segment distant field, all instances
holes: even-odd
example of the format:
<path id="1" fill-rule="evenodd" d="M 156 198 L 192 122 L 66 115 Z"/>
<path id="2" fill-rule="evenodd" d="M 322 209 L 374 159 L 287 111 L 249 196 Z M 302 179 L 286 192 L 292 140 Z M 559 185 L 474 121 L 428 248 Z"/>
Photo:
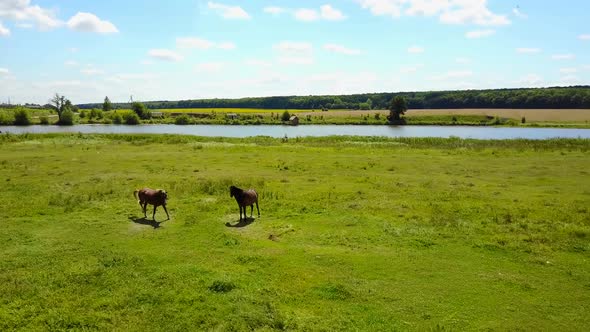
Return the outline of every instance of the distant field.
<path id="1" fill-rule="evenodd" d="M 418 116 L 447 115 L 482 115 L 497 116 L 505 118 L 521 119 L 524 115 L 528 121 L 590 121 L 590 109 L 426 109 L 410 110 L 405 113 L 409 117 Z M 362 116 L 368 114 L 380 113 L 384 115 L 389 113 L 387 110 L 366 110 L 362 111 L 332 110 L 327 112 L 323 112 L 323 114 L 335 117 L 342 116 L 340 117 Z M 315 114 L 317 113 L 307 111 L 303 114 Z"/>
<path id="2" fill-rule="evenodd" d="M 410 110 L 405 115 L 410 117 L 415 116 L 450 115 L 480 115 L 497 116 L 505 118 L 520 119 L 524 116 L 529 121 L 590 121 L 590 109 L 426 109 Z M 282 113 L 286 109 L 261 109 L 239 108 L 186 108 L 184 109 L 165 109 L 155 110 L 167 113 L 209 113 L 213 111 L 220 113 L 252 113 L 256 114 L 263 113 L 267 114 L 272 112 L 277 113 Z M 316 115 L 321 114 L 332 117 L 359 117 L 379 113 L 384 115 L 388 114 L 388 110 L 332 110 L 325 112 L 318 110 L 314 110 L 288 109 L 289 113 L 297 113 L 303 115 Z"/>
<path id="3" fill-rule="evenodd" d="M 178 109 L 159 109 L 153 111 L 158 111 L 166 113 L 209 113 L 213 112 L 222 113 L 270 113 L 272 112 L 277 113 L 281 113 L 285 111 L 285 109 L 263 109 L 241 108 L 182 108 Z M 299 110 L 287 109 L 290 113 L 297 112 L 307 112 L 311 110 Z"/>

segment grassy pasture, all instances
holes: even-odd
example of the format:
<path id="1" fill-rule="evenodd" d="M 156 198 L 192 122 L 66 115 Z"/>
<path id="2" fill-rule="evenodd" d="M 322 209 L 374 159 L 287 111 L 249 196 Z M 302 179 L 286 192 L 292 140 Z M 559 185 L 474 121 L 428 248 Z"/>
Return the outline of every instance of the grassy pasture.
<path id="1" fill-rule="evenodd" d="M 1 226 L 0 233 L 0 330 L 206 330 L 536 330 L 581 331 L 590 329 L 590 140 L 508 141 L 485 141 L 450 139 L 393 139 L 340 137 L 281 140 L 261 137 L 244 139 L 135 135 L 0 135 Z M 145 220 L 131 192 L 141 186 L 164 188 L 170 193 L 169 210 L 173 219 L 160 223 Z M 227 192 L 230 184 L 258 189 L 262 217 L 246 225 L 237 224 L 238 208 Z M 155 218 L 162 222 L 165 215 L 160 208 Z"/>

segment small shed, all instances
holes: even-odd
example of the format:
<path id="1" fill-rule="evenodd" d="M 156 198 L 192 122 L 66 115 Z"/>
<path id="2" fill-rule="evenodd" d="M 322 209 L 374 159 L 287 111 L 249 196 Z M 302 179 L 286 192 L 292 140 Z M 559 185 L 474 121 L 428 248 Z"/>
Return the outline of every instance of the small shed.
<path id="1" fill-rule="evenodd" d="M 239 119 L 239 115 L 235 113 L 230 113 L 226 114 L 226 116 L 227 118 L 232 120 Z"/>
<path id="2" fill-rule="evenodd" d="M 289 124 L 295 126 L 299 125 L 299 120 L 298 116 L 294 115 L 289 118 Z"/>

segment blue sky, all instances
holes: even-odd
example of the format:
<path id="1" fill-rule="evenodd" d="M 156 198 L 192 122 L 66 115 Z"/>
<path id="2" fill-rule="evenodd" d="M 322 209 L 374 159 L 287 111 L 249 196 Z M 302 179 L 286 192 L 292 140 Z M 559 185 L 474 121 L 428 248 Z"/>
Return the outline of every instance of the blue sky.
<path id="1" fill-rule="evenodd" d="M 212 1 L 171 1 L 0 0 L 0 101 L 46 103 L 55 92 L 63 94 L 75 103 L 100 102 L 108 95 L 112 101 L 128 101 L 131 94 L 135 100 L 167 100 L 282 95 L 343 94 L 373 92 L 559 86 L 590 84 L 590 0 L 555 1 L 533 0 L 421 0 L 257 1 L 218 0 Z"/>

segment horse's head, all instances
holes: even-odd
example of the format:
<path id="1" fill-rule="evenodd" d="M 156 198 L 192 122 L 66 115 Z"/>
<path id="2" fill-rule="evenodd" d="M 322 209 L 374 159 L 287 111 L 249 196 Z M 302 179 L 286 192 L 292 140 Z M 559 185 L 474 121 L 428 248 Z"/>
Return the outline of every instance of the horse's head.
<path id="1" fill-rule="evenodd" d="M 238 192 L 238 188 L 232 185 L 231 187 L 230 185 L 230 197 L 234 197 L 237 193 Z"/>
<path id="2" fill-rule="evenodd" d="M 168 195 L 166 191 L 162 189 L 159 189 L 157 190 L 159 195 L 165 200 L 163 201 L 166 201 L 168 197 Z"/>

